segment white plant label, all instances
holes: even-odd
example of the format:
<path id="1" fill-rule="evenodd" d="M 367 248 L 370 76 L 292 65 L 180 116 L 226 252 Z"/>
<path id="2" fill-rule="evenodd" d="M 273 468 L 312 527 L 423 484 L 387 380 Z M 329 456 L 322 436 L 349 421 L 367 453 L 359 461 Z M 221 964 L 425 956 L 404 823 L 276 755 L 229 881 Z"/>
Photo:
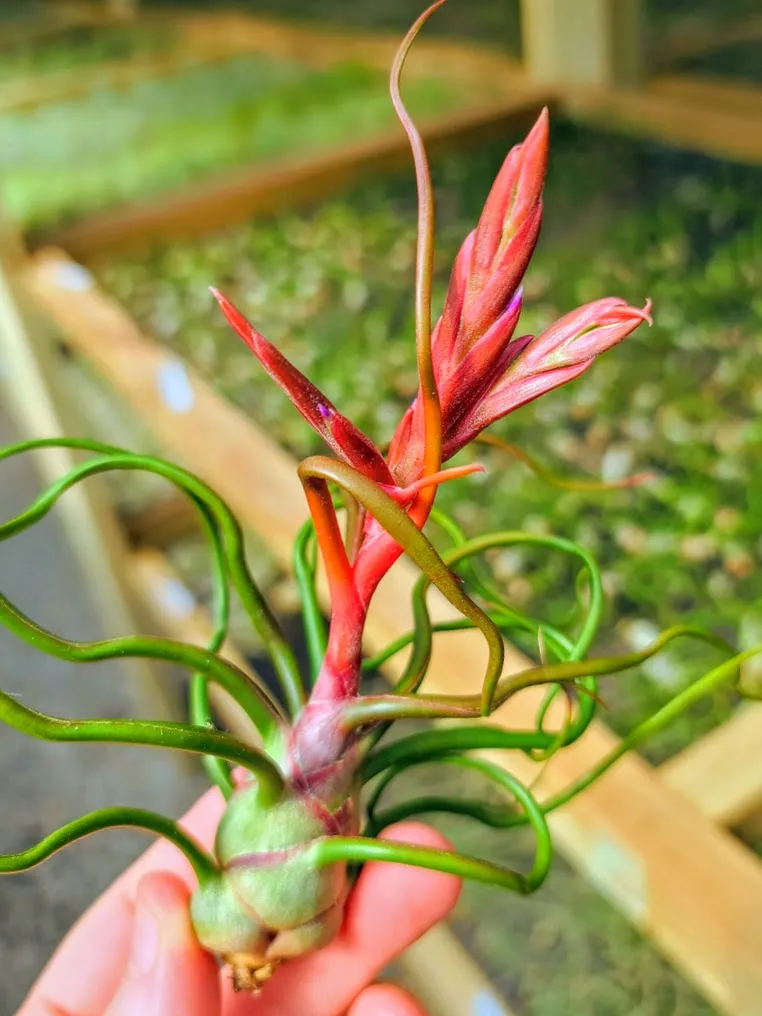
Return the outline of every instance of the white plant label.
<path id="1" fill-rule="evenodd" d="M 60 288 L 73 292 L 86 292 L 93 288 L 95 280 L 92 274 L 82 265 L 72 262 L 62 262 L 55 267 L 55 281 Z"/>
<path id="2" fill-rule="evenodd" d="M 157 384 L 162 400 L 167 408 L 175 414 L 184 414 L 189 412 L 194 408 L 196 400 L 195 393 L 187 370 L 182 361 L 175 359 L 169 359 L 162 362 L 158 369 L 157 376 Z"/>
<path id="3" fill-rule="evenodd" d="M 162 581 L 159 595 L 160 601 L 170 614 L 179 618 L 186 618 L 192 614 L 196 606 L 196 602 L 194 596 L 182 582 L 174 578 L 167 578 Z"/>
<path id="4" fill-rule="evenodd" d="M 483 991 L 478 993 L 473 997 L 471 1007 L 471 1016 L 508 1016 L 507 1012 L 497 999 L 492 995 Z"/>

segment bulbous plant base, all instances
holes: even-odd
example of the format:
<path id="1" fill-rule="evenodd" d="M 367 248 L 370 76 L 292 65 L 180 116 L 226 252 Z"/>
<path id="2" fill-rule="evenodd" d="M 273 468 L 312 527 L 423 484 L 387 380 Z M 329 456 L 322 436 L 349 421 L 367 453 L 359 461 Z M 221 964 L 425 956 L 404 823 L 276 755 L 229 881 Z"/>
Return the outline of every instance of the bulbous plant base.
<path id="1" fill-rule="evenodd" d="M 231 971 L 233 987 L 235 992 L 247 991 L 256 995 L 260 993 L 264 984 L 271 978 L 276 969 L 280 964 L 281 960 L 268 960 L 262 957 L 244 953 L 234 953 L 222 958 Z"/>
<path id="2" fill-rule="evenodd" d="M 218 955 L 231 970 L 234 989 L 258 992 L 280 963 L 326 946 L 339 932 L 350 887 L 345 863 L 317 864 L 313 844 L 332 835 L 358 835 L 357 806 L 355 800 L 337 795 L 337 800 L 326 803 L 315 793 L 287 785 L 279 801 L 263 803 L 256 780 L 240 785 L 230 799 L 218 827 L 215 843 L 216 860 L 220 867 L 200 882 L 191 899 L 191 919 L 198 941 L 207 950 Z"/>

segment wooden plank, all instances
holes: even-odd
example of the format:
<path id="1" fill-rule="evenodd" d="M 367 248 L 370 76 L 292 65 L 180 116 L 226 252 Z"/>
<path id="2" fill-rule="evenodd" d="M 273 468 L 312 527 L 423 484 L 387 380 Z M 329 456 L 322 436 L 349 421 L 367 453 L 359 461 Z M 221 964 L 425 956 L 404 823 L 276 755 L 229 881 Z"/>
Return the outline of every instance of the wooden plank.
<path id="1" fill-rule="evenodd" d="M 642 758 L 630 754 L 584 794 L 551 817 L 557 847 L 668 956 L 721 1012 L 734 1016 L 759 1016 L 762 993 L 762 864 L 736 840 L 704 817 L 690 802 L 664 783 Z M 61 274 L 71 262 L 61 253 L 50 251 L 40 254 L 28 268 L 27 285 L 67 334 L 74 348 L 89 359 L 136 410 L 171 452 L 189 464 L 228 501 L 244 523 L 266 537 L 274 553 L 284 561 L 289 560 L 292 540 L 306 513 L 293 461 L 246 417 L 216 394 L 190 369 L 186 375 L 187 386 L 182 413 L 164 401 L 158 379 L 169 355 L 147 340 L 119 306 L 94 288 L 73 293 L 60 288 Z M 431 692 L 477 693 L 486 653 L 480 635 L 468 631 L 439 639 L 426 687 Z M 410 596 L 417 572 L 403 560 L 380 586 L 366 629 L 367 648 L 374 652 L 411 625 Z M 598 721 L 576 745 L 561 753 L 543 770 L 541 789 L 549 795 L 574 781 L 616 746 L 617 738 Z M 522 693 L 494 714 L 491 721 L 512 728 L 533 726 L 541 695 L 538 689 Z M 489 755 L 527 781 L 538 775 L 535 766 L 520 753 L 494 752 Z M 509 671 L 525 667 L 526 660 L 509 645 L 506 666 Z M 437 619 L 451 615 L 451 608 L 432 596 L 432 614 Z M 386 670 L 393 679 L 404 661 L 394 659 Z M 510 900 L 506 906 L 527 905 Z"/>
<path id="2" fill-rule="evenodd" d="M 409 948 L 399 961 L 406 986 L 416 993 L 432 1016 L 451 1016 L 455 1013 L 481 1013 L 490 1004 L 489 1016 L 511 1016 L 507 1005 L 475 961 L 469 955 L 449 928 L 441 924 Z M 212 636 L 209 618 L 163 555 L 155 550 L 143 549 L 132 553 L 128 560 L 128 577 L 140 599 L 169 637 L 205 647 Z M 224 692 L 212 684 L 213 702 L 227 728 L 251 744 L 258 741 L 256 729 L 241 708 Z M 251 667 L 232 644 L 226 644 L 223 655 L 254 677 Z"/>
<path id="3" fill-rule="evenodd" d="M 651 47 L 653 63 L 660 68 L 666 68 L 680 61 L 708 54 L 723 48 L 747 42 L 762 40 L 762 15 L 751 15 L 747 17 L 731 20 L 726 18 L 719 22 L 691 26 L 682 18 L 678 19 L 674 28 L 669 29 L 658 38 L 652 40 Z"/>
<path id="4" fill-rule="evenodd" d="M 446 924 L 440 924 L 411 946 L 400 959 L 404 985 L 411 990 L 425 1007 L 430 1016 L 512 1016 L 513 1011 L 494 985 Z"/>
<path id="5" fill-rule="evenodd" d="M 570 83 L 603 86 L 632 86 L 641 81 L 644 75 L 643 58 L 643 25 L 642 0 L 521 0 L 522 52 L 525 69 L 532 80 L 547 83 Z"/>
<path id="6" fill-rule="evenodd" d="M 736 109 L 722 100 L 728 86 L 720 84 L 714 91 L 707 85 L 703 100 L 676 95 L 674 80 L 662 93 L 658 79 L 654 85 L 635 91 L 578 87 L 566 88 L 563 98 L 563 111 L 573 119 L 584 124 L 621 132 L 656 141 L 669 147 L 689 149 L 719 158 L 762 166 L 762 132 L 756 110 L 758 89 L 738 89 L 736 94 L 746 96 Z"/>
<path id="7" fill-rule="evenodd" d="M 256 15 L 240 10 L 219 10 L 212 12 L 184 11 L 173 14 L 173 23 L 179 25 L 189 45 L 206 44 L 211 40 L 235 38 L 243 51 L 259 50 L 315 66 L 328 66 L 341 62 L 356 62 L 388 73 L 402 37 L 401 32 L 343 30 L 327 26 L 318 19 L 304 23 Z M 509 96 L 510 79 L 521 72 L 521 65 L 497 48 L 477 43 L 432 37 L 424 32 L 417 40 L 406 63 L 406 77 L 436 77 L 478 85 L 488 95 Z"/>
<path id="8" fill-rule="evenodd" d="M 115 20 L 129 20 L 133 18 L 137 15 L 139 6 L 139 0 L 104 0 L 104 4 L 107 11 Z"/>
<path id="9" fill-rule="evenodd" d="M 201 646 L 206 646 L 212 638 L 212 629 L 208 616 L 165 557 L 155 549 L 143 548 L 127 554 L 125 565 L 125 574 L 135 596 L 148 616 L 157 621 L 163 633 L 168 637 Z M 259 743 L 256 729 L 246 713 L 224 689 L 212 684 L 209 691 L 212 704 L 225 726 L 250 743 Z M 229 641 L 223 646 L 222 655 L 244 671 L 255 676 L 250 665 Z"/>
<path id="10" fill-rule="evenodd" d="M 298 158 L 264 166 L 247 167 L 224 176 L 142 202 L 103 212 L 68 228 L 29 237 L 32 248 L 55 244 L 81 260 L 91 260 L 112 251 L 136 250 L 153 242 L 198 236 L 245 221 L 254 214 L 270 214 L 280 209 L 314 201 L 350 185 L 366 173 L 393 169 L 407 164 L 410 158 L 407 141 L 399 127 L 374 138 L 345 146 L 307 160 Z M 553 99 L 547 88 L 519 87 L 512 99 L 429 120 L 420 126 L 432 155 L 522 129 L 531 123 L 542 106 Z"/>
<path id="11" fill-rule="evenodd" d="M 730 114 L 742 114 L 762 124 L 762 87 L 741 84 L 738 80 L 725 79 L 718 77 L 689 74 L 671 74 L 654 77 L 648 85 L 648 94 L 690 103 L 701 109 Z"/>
<path id="12" fill-rule="evenodd" d="M 762 806 L 762 704 L 750 703 L 739 707 L 731 719 L 702 738 L 660 767 L 659 772 L 664 780 L 715 822 L 728 827 L 737 825 Z"/>
<path id="13" fill-rule="evenodd" d="M 23 254 L 18 238 L 0 221 L 0 377 L 5 402 L 23 438 L 56 437 L 78 432 L 77 417 L 58 382 L 55 362 L 51 359 L 41 325 L 19 283 Z M 88 588 L 93 608 L 98 612 L 109 635 L 128 634 L 137 629 L 132 603 L 122 581 L 121 574 L 125 549 L 120 529 L 97 482 L 80 485 L 68 492 L 56 508 L 82 571 L 82 577 Z M 134 659 L 122 663 L 156 713 L 166 718 L 171 714 L 171 702 L 148 661 Z M 53 482 L 75 467 L 79 460 L 76 454 L 66 449 L 49 449 L 36 455 L 36 465 L 45 482 Z"/>

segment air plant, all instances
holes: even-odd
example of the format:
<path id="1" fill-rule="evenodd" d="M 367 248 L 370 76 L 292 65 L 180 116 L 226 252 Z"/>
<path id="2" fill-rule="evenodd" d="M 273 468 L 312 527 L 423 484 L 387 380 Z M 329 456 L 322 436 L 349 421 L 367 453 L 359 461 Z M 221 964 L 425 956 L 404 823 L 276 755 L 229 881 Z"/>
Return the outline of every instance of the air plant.
<path id="1" fill-rule="evenodd" d="M 466 237 L 455 261 L 443 313 L 431 328 L 431 290 L 434 223 L 431 180 L 421 137 L 404 108 L 398 85 L 406 55 L 422 24 L 444 0 L 439 0 L 410 28 L 390 74 L 392 101 L 412 146 L 419 194 L 419 229 L 415 290 L 418 391 L 384 454 L 239 313 L 220 292 L 213 291 L 228 321 L 334 454 L 307 458 L 297 467 L 311 515 L 295 542 L 295 568 L 301 596 L 309 662 L 306 676 L 248 570 L 240 525 L 226 504 L 194 474 L 168 462 L 85 439 L 31 441 L 5 449 L 0 459 L 40 447 L 63 446 L 85 450 L 93 456 L 54 484 L 24 513 L 0 526 L 0 538 L 7 539 L 43 519 L 67 490 L 90 476 L 112 470 L 146 470 L 164 478 L 190 497 L 211 544 L 216 593 L 214 638 L 206 649 L 154 637 L 133 636 L 92 643 L 73 643 L 44 630 L 0 595 L 0 618 L 11 631 L 54 657 L 83 662 L 134 656 L 172 661 L 191 671 L 189 723 L 106 719 L 64 719 L 40 713 L 0 691 L 0 719 L 26 733 L 46 740 L 132 743 L 197 753 L 228 802 L 210 854 L 169 818 L 133 808 L 108 807 L 71 822 L 22 853 L 0 856 L 0 874 L 29 869 L 64 846 L 99 829 L 132 826 L 165 837 L 186 854 L 199 880 L 190 907 L 199 942 L 229 965 L 237 988 L 259 990 L 278 964 L 327 944 L 339 929 L 358 866 L 369 859 L 432 868 L 528 895 L 545 880 L 553 856 L 546 815 L 586 788 L 621 757 L 701 696 L 738 679 L 741 663 L 759 649 L 736 655 L 723 639 L 689 626 L 672 627 L 644 651 L 613 658 L 587 658 L 602 616 L 603 592 L 597 564 L 584 548 L 563 538 L 508 531 L 468 539 L 453 520 L 434 509 L 437 487 L 469 476 L 479 466 L 444 464 L 476 439 L 500 443 L 482 432 L 498 419 L 579 376 L 602 354 L 649 320 L 650 304 L 638 309 L 618 299 L 601 299 L 568 314 L 539 335 L 514 337 L 521 315 L 523 280 L 540 230 L 549 130 L 548 111 L 543 111 L 525 141 L 512 149 L 495 180 L 476 228 Z M 581 738 L 599 706 L 596 679 L 637 665 L 683 636 L 699 639 L 729 657 L 635 730 L 592 771 L 554 797 L 540 802 L 511 772 L 472 754 L 482 748 L 514 749 L 543 760 Z M 472 560 L 493 548 L 519 544 L 538 546 L 578 561 L 586 588 L 580 598 L 581 621 L 572 634 L 517 611 Z M 537 839 L 535 862 L 528 873 L 470 856 L 375 838 L 384 827 L 408 815 L 450 811 L 505 828 L 530 825 Z M 363 634 L 369 606 L 381 579 L 405 553 L 422 571 L 413 595 L 414 628 L 372 659 L 363 659 Z M 480 695 L 435 695 L 422 691 L 437 631 L 478 628 L 490 650 Z M 474 799 L 429 798 L 381 810 L 380 802 L 389 784 L 415 765 L 432 762 L 471 769 L 508 795 L 504 809 Z M 232 585 L 273 662 L 282 694 L 276 696 L 219 654 L 226 636 Z M 532 685 L 548 688 L 533 729 L 509 730 L 488 721 L 496 708 Z M 237 701 L 258 731 L 258 744 L 248 743 L 217 727 L 208 698 L 214 682 Z M 402 677 L 388 694 L 361 695 L 361 676 L 409 647 L 409 657 Z M 529 632 L 539 641 L 539 664 L 504 675 L 504 638 Z M 392 723 L 410 718 L 459 721 L 380 744 Z M 427 591 L 434 585 L 461 617 L 435 626 L 427 610 Z M 322 559 L 331 605 L 327 624 L 319 608 L 317 548 Z M 566 699 L 565 721 L 551 729 L 548 708 L 559 693 Z M 452 544 L 440 554 L 424 530 L 433 522 Z"/>

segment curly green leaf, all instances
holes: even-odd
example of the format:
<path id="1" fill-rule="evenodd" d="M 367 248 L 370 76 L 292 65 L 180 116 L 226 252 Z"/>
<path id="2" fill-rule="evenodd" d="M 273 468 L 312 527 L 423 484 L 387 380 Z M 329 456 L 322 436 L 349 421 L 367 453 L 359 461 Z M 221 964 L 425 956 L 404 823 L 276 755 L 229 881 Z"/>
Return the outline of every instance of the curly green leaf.
<path id="1" fill-rule="evenodd" d="M 96 832 L 117 828 L 135 828 L 156 834 L 174 844 L 187 857 L 200 883 L 215 875 L 217 869 L 212 857 L 174 822 L 166 817 L 142 809 L 127 807 L 107 807 L 91 813 L 66 824 L 26 850 L 16 853 L 0 855 L 0 874 L 9 874 L 28 870 L 38 865 L 66 846 Z"/>

